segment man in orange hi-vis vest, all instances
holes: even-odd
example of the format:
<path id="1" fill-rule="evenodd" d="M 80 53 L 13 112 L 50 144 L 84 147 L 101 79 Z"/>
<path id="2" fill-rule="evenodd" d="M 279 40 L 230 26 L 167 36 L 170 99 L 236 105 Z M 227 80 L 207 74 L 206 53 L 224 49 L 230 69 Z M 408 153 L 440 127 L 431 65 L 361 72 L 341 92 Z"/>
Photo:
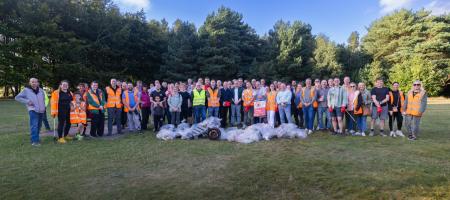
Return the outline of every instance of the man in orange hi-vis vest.
<path id="1" fill-rule="evenodd" d="M 208 113 L 208 117 L 212 117 L 211 116 L 215 117 L 219 117 L 219 111 L 221 94 L 220 89 L 216 86 L 216 82 L 214 79 L 210 81 L 210 86 L 205 90 L 207 90 L 206 97 L 207 95 Z"/>
<path id="2" fill-rule="evenodd" d="M 108 132 L 107 136 L 112 136 L 113 122 L 116 122 L 117 129 L 117 133 L 120 134 L 122 133 L 121 119 L 122 109 L 122 103 L 121 99 L 122 93 L 121 87 L 117 85 L 117 80 L 113 78 L 113 79 L 110 80 L 110 86 L 107 86 L 105 90 L 106 94 L 106 103 L 105 108 L 107 109 L 108 115 Z"/>
<path id="3" fill-rule="evenodd" d="M 93 137 L 99 137 L 103 136 L 104 130 L 104 117 L 105 109 L 104 107 L 105 103 L 104 99 L 104 94 L 98 87 L 98 82 L 94 81 L 91 84 L 91 88 L 89 89 L 87 93 L 88 105 L 88 110 L 92 115 L 91 126 L 90 135 Z"/>
<path id="4" fill-rule="evenodd" d="M 422 87 L 421 81 L 417 80 L 413 82 L 413 88 L 406 95 L 404 103 L 402 107 L 403 113 L 405 116 L 405 123 L 408 135 L 408 139 L 412 140 L 416 140 L 416 138 L 419 132 L 419 128 L 421 117 L 425 111 L 427 106 L 427 96 L 426 92 Z"/>

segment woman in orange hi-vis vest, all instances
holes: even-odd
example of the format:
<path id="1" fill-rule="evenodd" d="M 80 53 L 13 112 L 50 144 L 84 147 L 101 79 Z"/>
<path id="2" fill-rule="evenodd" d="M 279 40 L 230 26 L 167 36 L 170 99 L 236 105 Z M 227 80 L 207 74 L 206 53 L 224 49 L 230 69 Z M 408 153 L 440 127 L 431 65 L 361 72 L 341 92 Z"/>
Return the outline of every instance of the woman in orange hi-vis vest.
<path id="1" fill-rule="evenodd" d="M 64 80 L 60 82 L 59 89 L 52 92 L 51 99 L 51 115 L 53 118 L 58 117 L 58 125 L 57 129 L 58 135 L 58 143 L 62 144 L 66 144 L 66 139 L 72 139 L 68 134 L 71 126 L 70 121 L 70 104 L 73 99 L 73 94 L 69 90 L 69 85 L 68 81 Z"/>
<path id="2" fill-rule="evenodd" d="M 254 101 L 253 90 L 252 86 L 250 82 L 247 82 L 246 84 L 246 88 L 243 92 L 242 97 L 243 101 L 244 113 L 244 121 L 243 123 L 244 127 L 252 124 L 253 118 L 253 111 Z"/>
<path id="3" fill-rule="evenodd" d="M 81 134 L 85 124 L 87 123 L 86 108 L 86 103 L 83 99 L 80 93 L 75 93 L 75 97 L 70 106 L 71 109 L 70 114 L 70 123 L 73 124 L 77 125 L 77 130 L 76 137 L 79 141 L 80 140 L 84 137 Z"/>
<path id="4" fill-rule="evenodd" d="M 426 92 L 422 87 L 421 81 L 417 80 L 414 81 L 412 90 L 409 91 L 405 98 L 404 105 L 402 106 L 403 114 L 405 117 L 405 124 L 407 131 L 409 140 L 416 140 L 416 138 L 419 133 L 419 128 L 421 116 L 422 116 L 426 109 L 427 103 L 427 96 Z"/>
<path id="5" fill-rule="evenodd" d="M 269 90 L 267 93 L 267 100 L 266 104 L 267 116 L 268 123 L 273 129 L 275 126 L 275 114 L 277 107 L 276 99 L 277 93 L 277 92 L 273 83 L 269 86 Z"/>

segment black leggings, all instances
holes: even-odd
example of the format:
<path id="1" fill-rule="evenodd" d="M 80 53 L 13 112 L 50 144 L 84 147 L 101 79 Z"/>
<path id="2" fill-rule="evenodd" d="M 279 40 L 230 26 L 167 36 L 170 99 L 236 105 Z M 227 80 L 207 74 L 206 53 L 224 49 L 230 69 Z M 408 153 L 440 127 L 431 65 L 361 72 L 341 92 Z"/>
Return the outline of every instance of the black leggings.
<path id="1" fill-rule="evenodd" d="M 393 131 L 393 121 L 396 120 L 397 122 L 397 130 L 401 130 L 402 128 L 403 117 L 401 113 L 399 112 L 393 112 L 392 117 L 390 114 L 389 117 L 389 125 L 390 131 Z"/>
<path id="2" fill-rule="evenodd" d="M 69 132 L 71 126 L 70 121 L 70 109 L 69 111 L 65 110 L 65 111 L 60 110 L 59 112 L 58 110 L 58 128 L 57 126 L 58 137 L 61 138 L 67 136 Z"/>

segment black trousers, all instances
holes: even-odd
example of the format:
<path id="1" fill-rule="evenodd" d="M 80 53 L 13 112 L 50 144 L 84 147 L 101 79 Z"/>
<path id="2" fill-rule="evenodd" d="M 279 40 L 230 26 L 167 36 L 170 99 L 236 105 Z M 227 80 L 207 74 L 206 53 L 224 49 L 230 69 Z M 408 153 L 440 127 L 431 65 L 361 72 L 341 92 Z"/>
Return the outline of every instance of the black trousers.
<path id="1" fill-rule="evenodd" d="M 294 119 L 296 125 L 299 126 L 299 123 L 298 110 L 295 105 L 295 103 L 291 103 L 291 114 L 293 115 Z"/>
<path id="2" fill-rule="evenodd" d="M 232 107 L 224 107 L 222 106 L 220 110 L 221 125 L 222 127 L 226 127 L 227 125 L 227 121 L 229 117 L 228 116 L 229 111 L 230 113 L 230 108 Z"/>
<path id="3" fill-rule="evenodd" d="M 100 112 L 101 113 L 93 113 L 92 115 L 91 126 L 90 135 L 94 137 L 99 137 L 103 136 L 104 132 L 104 113 Z"/>
<path id="4" fill-rule="evenodd" d="M 155 131 L 159 131 L 160 128 L 163 124 L 163 115 L 154 115 L 156 114 L 153 115 L 154 121 L 154 125 Z"/>
<path id="5" fill-rule="evenodd" d="M 151 113 L 151 108 L 149 107 L 143 107 L 145 108 L 141 108 L 142 119 L 141 122 L 141 129 L 143 130 L 147 130 L 147 126 L 149 119 L 149 117 Z"/>
<path id="6" fill-rule="evenodd" d="M 401 130 L 402 129 L 403 117 L 401 113 L 399 112 L 393 112 L 393 114 L 391 115 L 389 115 L 389 125 L 390 131 L 393 131 L 393 121 L 397 121 L 397 130 Z"/>
<path id="7" fill-rule="evenodd" d="M 70 121 L 70 110 L 59 110 L 58 113 L 58 128 L 57 126 L 58 137 L 61 138 L 67 136 L 69 132 L 71 126 Z"/>
<path id="8" fill-rule="evenodd" d="M 299 128 L 303 128 L 305 127 L 304 124 L 304 116 L 303 109 L 299 108 L 294 109 L 296 110 L 298 118 L 298 121 L 297 126 L 301 127 Z"/>
<path id="9" fill-rule="evenodd" d="M 125 112 L 124 111 L 122 107 L 121 118 L 122 129 L 123 127 L 124 129 L 127 124 L 127 113 Z"/>

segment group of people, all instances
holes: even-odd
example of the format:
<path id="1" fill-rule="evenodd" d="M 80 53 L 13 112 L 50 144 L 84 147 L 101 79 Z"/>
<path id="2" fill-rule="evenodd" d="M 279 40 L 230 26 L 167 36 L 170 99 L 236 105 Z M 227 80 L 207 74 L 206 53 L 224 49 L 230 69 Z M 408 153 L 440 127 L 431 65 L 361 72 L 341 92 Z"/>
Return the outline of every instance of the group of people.
<path id="1" fill-rule="evenodd" d="M 366 136 L 366 131 L 371 136 L 375 135 L 375 125 L 379 126 L 379 135 L 386 136 L 384 129 L 385 120 L 389 120 L 390 137 L 403 136 L 402 130 L 404 116 L 408 139 L 415 140 L 419 132 L 420 119 L 426 108 L 427 96 L 419 80 L 413 82 L 412 89 L 405 94 L 399 90 L 399 83 L 394 82 L 391 88 L 385 87 L 382 79 L 376 80 L 375 87 L 369 91 L 363 82 L 356 83 L 351 81 L 349 77 L 344 77 L 342 86 L 339 78 L 324 80 L 307 78 L 304 82 L 293 81 L 289 84 L 281 81 L 273 81 L 268 85 L 264 79 L 243 80 L 242 78 L 226 81 L 199 78 L 195 83 L 191 78 L 184 82 L 167 83 L 156 80 L 148 85 L 140 81 L 134 83 L 112 79 L 107 87 L 100 89 L 97 81 L 77 84 L 77 91 L 72 93 L 68 81 L 61 81 L 59 88 L 52 92 L 50 98 L 51 117 L 57 118 L 58 143 L 64 143 L 71 138 L 68 134 L 72 124 L 77 126 L 76 138 L 86 137 L 86 127 L 90 118 L 90 137 L 103 137 L 105 116 L 107 113 L 107 136 L 111 136 L 115 125 L 119 135 L 126 126 L 130 132 L 139 132 L 148 128 L 150 116 L 153 116 L 154 131 L 158 131 L 165 122 L 176 126 L 184 121 L 191 124 L 200 122 L 210 116 L 221 118 L 222 127 L 231 126 L 245 127 L 255 123 L 267 123 L 273 127 L 286 123 L 294 123 L 310 134 L 317 130 L 328 130 L 334 135 L 355 135 Z M 29 113 L 32 145 L 39 146 L 39 132 L 43 120 L 46 125 L 46 102 L 47 96 L 36 78 L 31 78 L 28 86 L 15 99 L 27 105 Z M 370 131 L 367 130 L 367 116 L 371 116 Z"/>

